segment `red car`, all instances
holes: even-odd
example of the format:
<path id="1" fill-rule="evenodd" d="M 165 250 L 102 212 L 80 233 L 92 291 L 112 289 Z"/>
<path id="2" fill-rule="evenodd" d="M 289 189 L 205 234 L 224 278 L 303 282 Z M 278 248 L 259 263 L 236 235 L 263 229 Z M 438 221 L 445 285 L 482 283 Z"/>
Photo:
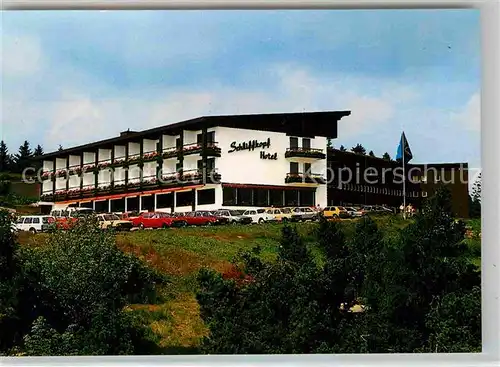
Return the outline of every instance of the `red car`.
<path id="1" fill-rule="evenodd" d="M 181 216 L 176 217 L 177 225 L 180 226 L 186 226 L 190 225 L 199 226 L 204 225 L 208 226 L 212 225 L 219 224 L 219 219 L 210 212 L 206 211 L 197 211 L 193 212 L 188 212 Z"/>
<path id="2" fill-rule="evenodd" d="M 130 212 L 126 212 L 121 214 L 120 217 L 123 220 L 128 220 L 130 221 L 138 217 L 139 217 L 140 214 L 137 212 L 132 211 Z"/>
<path id="3" fill-rule="evenodd" d="M 138 227 L 142 229 L 147 228 L 164 228 L 171 227 L 176 220 L 176 218 L 171 217 L 169 214 L 161 212 L 146 212 L 142 213 L 137 217 L 130 219 L 134 227 Z"/>
<path id="4" fill-rule="evenodd" d="M 80 218 L 95 214 L 95 211 L 93 209 L 83 208 L 69 208 L 61 210 L 52 210 L 51 214 L 55 219 L 56 224 L 56 228 L 60 229 L 64 229 L 66 230 L 71 228 L 77 221 Z"/>

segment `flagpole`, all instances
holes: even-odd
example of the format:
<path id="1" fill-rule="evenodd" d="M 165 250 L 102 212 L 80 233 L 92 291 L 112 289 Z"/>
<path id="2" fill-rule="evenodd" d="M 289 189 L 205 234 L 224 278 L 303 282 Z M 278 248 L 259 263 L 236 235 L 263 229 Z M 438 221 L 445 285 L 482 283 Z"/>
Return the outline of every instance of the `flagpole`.
<path id="1" fill-rule="evenodd" d="M 404 136 L 403 134 L 402 141 L 402 152 L 403 172 L 403 215 L 403 219 L 406 219 L 406 187 L 405 183 L 406 179 L 405 168 L 405 141 Z"/>

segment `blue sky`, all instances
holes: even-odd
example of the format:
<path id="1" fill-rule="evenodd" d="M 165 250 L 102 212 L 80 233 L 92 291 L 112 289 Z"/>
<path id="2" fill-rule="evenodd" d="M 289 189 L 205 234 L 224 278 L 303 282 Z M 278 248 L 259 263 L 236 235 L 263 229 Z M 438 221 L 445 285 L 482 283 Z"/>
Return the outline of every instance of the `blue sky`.
<path id="1" fill-rule="evenodd" d="M 401 131 L 405 131 L 416 162 L 468 162 L 471 167 L 480 167 L 480 33 L 479 12 L 474 10 L 398 10 L 262 11 L 79 11 L 2 12 L 2 78 L 1 135 L 12 153 L 26 139 L 51 151 L 61 144 L 65 147 L 114 136 L 124 129 L 143 129 L 208 114 L 288 112 L 350 109 L 353 115 L 341 120 L 335 146 L 344 145 L 349 148 L 359 142 L 377 155 L 395 155 Z"/>

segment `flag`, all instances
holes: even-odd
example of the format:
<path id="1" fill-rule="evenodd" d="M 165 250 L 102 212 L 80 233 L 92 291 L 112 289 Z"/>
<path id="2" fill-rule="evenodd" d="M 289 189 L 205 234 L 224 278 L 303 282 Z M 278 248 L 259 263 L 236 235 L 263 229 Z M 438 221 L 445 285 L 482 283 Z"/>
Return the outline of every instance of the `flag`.
<path id="1" fill-rule="evenodd" d="M 404 155 L 404 159 L 405 163 L 409 162 L 413 157 L 412 153 L 405 135 L 403 131 L 397 151 L 396 158 L 397 161 L 402 161 Z"/>

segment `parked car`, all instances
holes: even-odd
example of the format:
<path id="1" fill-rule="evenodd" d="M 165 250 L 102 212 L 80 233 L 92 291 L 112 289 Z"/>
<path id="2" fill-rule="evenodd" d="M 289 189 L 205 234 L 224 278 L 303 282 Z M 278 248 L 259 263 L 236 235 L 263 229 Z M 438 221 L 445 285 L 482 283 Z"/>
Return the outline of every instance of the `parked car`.
<path id="1" fill-rule="evenodd" d="M 206 216 L 211 217 L 215 219 L 215 222 L 212 224 L 220 225 L 224 224 L 228 224 L 229 222 L 228 218 L 225 217 L 217 216 L 216 211 L 200 210 L 196 212 L 198 213 L 202 213 Z"/>
<path id="2" fill-rule="evenodd" d="M 219 224 L 221 220 L 217 216 L 210 212 L 202 211 L 196 211 L 194 212 L 189 212 L 185 213 L 181 216 L 177 216 L 176 221 L 178 226 L 203 226 L 201 225 L 209 226 Z"/>
<path id="3" fill-rule="evenodd" d="M 244 216 L 243 213 L 245 211 L 237 210 L 220 209 L 216 211 L 215 210 L 214 214 L 219 217 L 227 218 L 229 224 L 248 224 L 252 223 L 252 218 L 248 216 Z"/>
<path id="4" fill-rule="evenodd" d="M 273 221 L 281 222 L 285 223 L 286 222 L 291 221 L 292 215 L 292 210 L 289 208 L 269 208 L 266 210 L 266 214 L 270 215 L 274 218 Z"/>
<path id="5" fill-rule="evenodd" d="M 54 226 L 55 222 L 55 218 L 51 216 L 43 215 L 32 215 L 30 216 L 23 216 L 19 217 L 14 225 L 14 230 L 19 231 L 28 231 L 34 234 L 38 232 L 46 232 L 50 230 L 52 226 Z"/>
<path id="6" fill-rule="evenodd" d="M 136 211 L 128 211 L 130 212 L 125 212 L 120 215 L 121 219 L 126 220 L 132 220 L 138 217 L 139 217 L 140 213 Z"/>
<path id="7" fill-rule="evenodd" d="M 158 212 L 144 212 L 138 216 L 129 220 L 133 227 L 139 227 L 140 229 L 151 228 L 155 229 L 158 228 L 167 228 L 172 226 L 177 219 L 173 217 L 166 213 Z"/>
<path id="8" fill-rule="evenodd" d="M 267 212 L 266 209 L 251 209 L 244 211 L 242 215 L 245 216 L 251 217 L 253 223 L 259 223 L 259 224 L 268 222 L 275 221 L 275 219 L 274 215 Z"/>
<path id="9" fill-rule="evenodd" d="M 332 206 L 328 207 L 325 207 L 325 208 L 322 213 L 325 218 L 347 218 L 350 216 L 348 212 L 345 207 L 339 206 Z"/>
<path id="10" fill-rule="evenodd" d="M 295 222 L 302 221 L 315 221 L 319 219 L 319 213 L 309 207 L 296 207 L 292 209 L 292 212 L 291 221 Z"/>
<path id="11" fill-rule="evenodd" d="M 132 227 L 132 222 L 130 221 L 120 219 L 119 215 L 113 214 L 98 214 L 97 219 L 99 223 L 99 227 L 102 229 L 114 229 L 120 231 L 129 231 Z"/>
<path id="12" fill-rule="evenodd" d="M 95 215 L 97 213 L 93 209 L 87 208 L 67 208 L 60 210 L 52 210 L 50 215 L 54 217 L 56 221 L 56 227 L 62 229 L 68 229 L 72 227 L 76 223 L 79 218 L 85 218 L 91 215 Z"/>
<path id="13" fill-rule="evenodd" d="M 361 217 L 365 215 L 366 213 L 362 209 L 354 207 L 345 207 L 349 216 L 354 218 L 357 217 Z"/>

